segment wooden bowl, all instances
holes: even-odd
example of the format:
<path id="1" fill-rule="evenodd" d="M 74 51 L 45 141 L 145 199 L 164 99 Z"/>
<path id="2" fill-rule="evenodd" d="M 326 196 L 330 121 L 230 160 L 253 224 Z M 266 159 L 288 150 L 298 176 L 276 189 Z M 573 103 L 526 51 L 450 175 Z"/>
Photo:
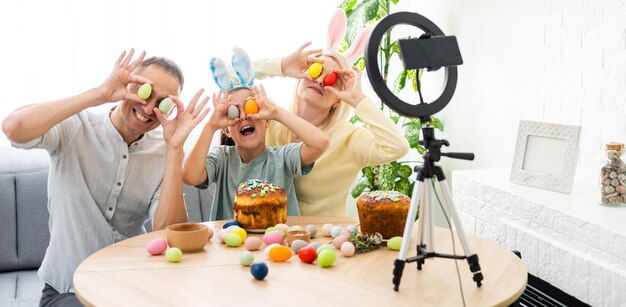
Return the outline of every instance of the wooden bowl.
<path id="1" fill-rule="evenodd" d="M 208 242 L 209 238 L 209 231 L 207 226 L 203 224 L 193 223 L 179 223 L 168 226 L 166 230 L 166 236 L 169 247 L 177 247 L 186 253 L 193 253 L 203 251 L 205 246 Z"/>
<path id="2" fill-rule="evenodd" d="M 306 230 L 293 230 L 287 232 L 287 241 L 290 247 L 292 243 L 292 242 L 296 240 L 302 240 L 308 242 L 310 242 L 310 232 Z"/>

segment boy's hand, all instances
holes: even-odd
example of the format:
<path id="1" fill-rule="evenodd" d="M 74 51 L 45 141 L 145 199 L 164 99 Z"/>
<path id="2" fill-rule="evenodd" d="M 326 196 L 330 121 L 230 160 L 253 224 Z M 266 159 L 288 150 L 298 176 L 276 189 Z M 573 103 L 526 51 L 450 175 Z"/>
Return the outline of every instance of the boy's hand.
<path id="1" fill-rule="evenodd" d="M 321 49 L 307 50 L 303 50 L 311 44 L 311 42 L 308 42 L 299 47 L 295 52 L 289 55 L 282 58 L 281 63 L 281 70 L 284 76 L 300 79 L 305 79 L 311 80 L 313 79 L 305 72 L 311 64 L 317 62 L 323 63 L 323 59 L 313 55 L 319 54 L 323 51 Z"/>
<path id="2" fill-rule="evenodd" d="M 140 65 L 144 58 L 146 53 L 142 52 L 138 58 L 131 62 L 134 53 L 134 49 L 131 49 L 127 56 L 126 51 L 125 51 L 119 56 L 110 75 L 98 89 L 102 95 L 103 102 L 116 102 L 122 100 L 126 100 L 138 102 L 145 106 L 146 101 L 138 97 L 136 93 L 133 93 L 128 90 L 128 85 L 131 83 L 136 83 L 140 84 L 147 83 L 151 83 L 151 81 L 144 77 L 137 75 L 133 75 L 132 72 Z"/>
<path id="3" fill-rule="evenodd" d="M 358 67 L 354 66 L 351 68 L 354 70 L 346 69 L 336 69 L 334 70 L 342 81 L 343 85 L 343 89 L 339 90 L 331 86 L 325 86 L 324 88 L 332 93 L 341 100 L 347 103 L 356 108 L 359 102 L 363 100 L 365 96 L 361 88 L 361 77 L 362 73 Z"/>
<path id="4" fill-rule="evenodd" d="M 275 120 L 278 114 L 279 107 L 270 102 L 262 85 L 257 85 L 250 89 L 253 93 L 253 98 L 256 102 L 259 109 L 258 113 L 252 114 L 248 114 L 245 116 L 253 120 Z"/>
<path id="5" fill-rule="evenodd" d="M 228 106 L 232 104 L 237 105 L 230 100 L 230 91 L 227 90 L 224 94 L 221 90 L 217 94 L 213 93 L 213 100 L 214 110 L 207 124 L 210 125 L 216 130 L 224 128 L 235 125 L 241 119 L 228 119 L 227 112 Z"/>

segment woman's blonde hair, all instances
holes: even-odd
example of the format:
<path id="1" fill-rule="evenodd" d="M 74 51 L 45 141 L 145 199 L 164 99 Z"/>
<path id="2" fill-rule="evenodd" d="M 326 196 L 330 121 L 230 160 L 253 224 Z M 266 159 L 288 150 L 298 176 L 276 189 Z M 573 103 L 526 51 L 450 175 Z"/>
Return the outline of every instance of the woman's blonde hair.
<path id="1" fill-rule="evenodd" d="M 337 122 L 346 121 L 351 108 L 346 102 L 340 100 L 337 106 L 331 108 L 326 119 L 319 128 L 324 130 L 335 125 Z M 341 69 L 352 69 L 352 65 L 350 65 L 345 57 L 341 54 L 335 51 L 326 50 L 320 56 L 331 58 L 337 62 Z M 291 143 L 291 131 L 286 126 L 278 124 L 278 139 L 280 144 L 286 144 Z M 290 108 L 293 114 L 298 115 L 299 109 L 302 102 L 298 96 L 298 90 L 301 80 L 299 80 L 295 87 L 294 96 Z"/>

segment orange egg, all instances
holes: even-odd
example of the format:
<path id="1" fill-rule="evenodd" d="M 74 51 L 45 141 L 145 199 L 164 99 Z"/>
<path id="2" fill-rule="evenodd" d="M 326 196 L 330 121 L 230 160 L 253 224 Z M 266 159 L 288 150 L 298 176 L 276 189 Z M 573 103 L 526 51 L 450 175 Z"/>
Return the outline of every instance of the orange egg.
<path id="1" fill-rule="evenodd" d="M 272 261 L 278 262 L 282 262 L 286 261 L 290 259 L 292 255 L 292 250 L 288 247 L 284 246 L 280 245 L 282 246 L 277 246 L 269 250 L 269 256 Z"/>
<path id="2" fill-rule="evenodd" d="M 254 114 L 258 113 L 259 110 L 258 105 L 255 100 L 249 99 L 247 99 L 244 105 L 244 112 L 247 114 Z"/>

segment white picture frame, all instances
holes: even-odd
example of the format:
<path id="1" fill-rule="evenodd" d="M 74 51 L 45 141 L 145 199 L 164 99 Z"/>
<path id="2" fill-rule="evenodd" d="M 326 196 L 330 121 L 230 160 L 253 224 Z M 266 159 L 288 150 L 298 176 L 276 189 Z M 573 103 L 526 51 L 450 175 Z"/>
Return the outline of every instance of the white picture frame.
<path id="1" fill-rule="evenodd" d="M 579 148 L 581 126 L 577 126 L 521 120 L 520 122 L 510 178 L 510 182 L 563 193 L 570 193 L 573 185 Z"/>

